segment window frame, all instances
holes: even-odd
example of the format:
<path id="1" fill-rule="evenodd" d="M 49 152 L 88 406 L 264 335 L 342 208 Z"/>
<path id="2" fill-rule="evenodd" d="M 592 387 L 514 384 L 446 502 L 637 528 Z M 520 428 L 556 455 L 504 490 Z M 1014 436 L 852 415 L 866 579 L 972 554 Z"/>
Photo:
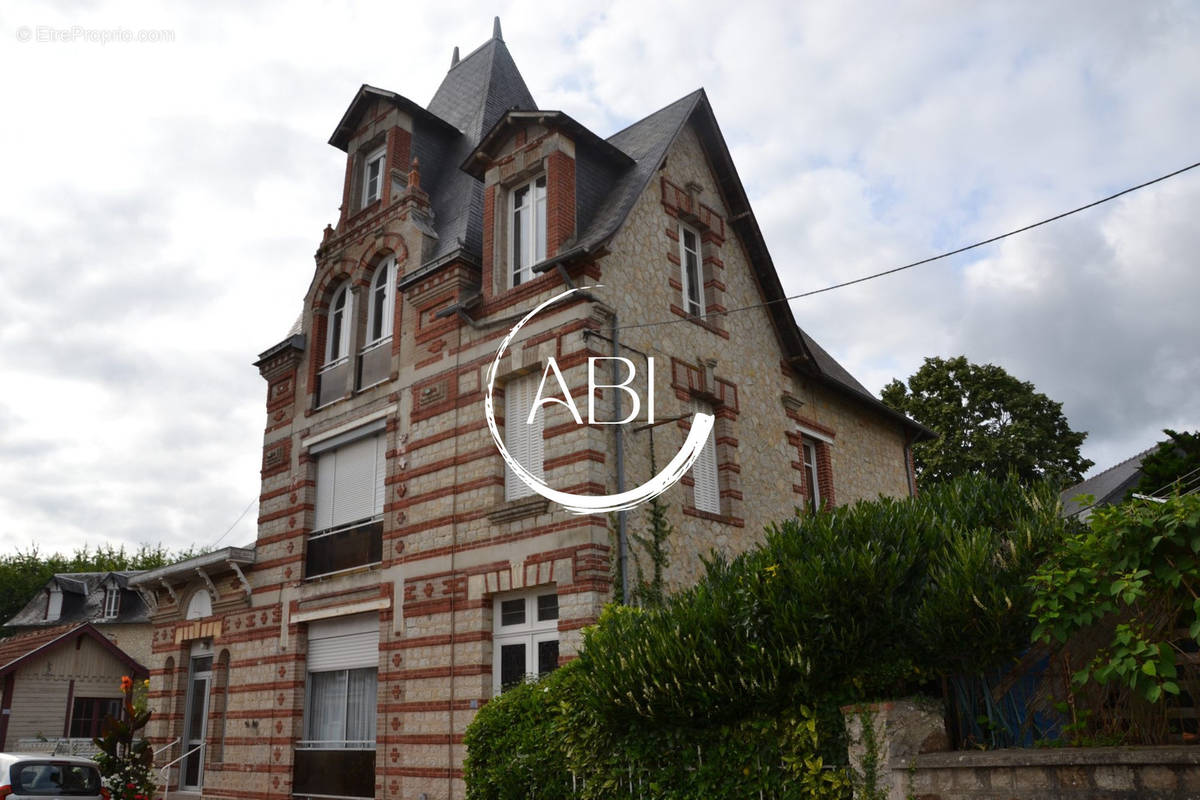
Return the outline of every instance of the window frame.
<path id="1" fill-rule="evenodd" d="M 394 332 L 395 281 L 396 259 L 390 255 L 377 267 L 371 279 L 367 307 L 367 324 L 365 332 L 366 342 L 359 352 L 366 352 L 391 340 Z M 378 322 L 380 334 L 374 337 L 374 330 Z M 382 300 L 378 297 L 382 292 Z"/>
<path id="2" fill-rule="evenodd" d="M 698 230 L 680 221 L 678 229 L 681 284 L 681 294 L 685 312 L 697 317 L 705 317 L 705 309 L 703 263 L 703 247 L 701 235 Z M 695 278 L 689 276 L 689 256 L 694 256 Z M 694 249 L 689 250 L 687 246 L 687 238 L 690 234 L 694 241 Z M 691 298 L 690 291 L 694 286 L 696 299 Z"/>
<path id="3" fill-rule="evenodd" d="M 349 667 L 331 670 L 306 671 L 306 679 L 303 729 L 304 737 L 296 742 L 297 749 L 316 750 L 376 750 L 378 735 L 378 666 L 373 667 Z M 315 720 L 313 713 L 313 701 L 315 686 L 314 675 L 345 675 L 345 680 L 342 684 L 341 709 L 342 739 L 312 739 L 312 726 Z M 350 673 L 367 673 L 371 673 L 374 678 L 374 692 L 367 695 L 372 701 L 365 706 L 370 709 L 373 724 L 364 726 L 372 735 L 370 739 L 350 739 L 346 738 L 350 725 Z"/>
<path id="4" fill-rule="evenodd" d="M 322 442 L 313 444 L 309 449 L 315 492 L 312 525 L 306 537 L 304 559 L 304 580 L 325 578 L 340 573 L 376 566 L 382 563 L 382 537 L 384 510 L 386 505 L 387 452 L 388 440 L 384 421 L 379 420 Z M 371 513 L 361 516 L 339 516 L 337 465 L 338 453 L 370 441 L 374 446 Z M 365 552 L 363 561 L 342 566 L 314 571 L 319 563 L 328 566 L 330 562 L 320 554 L 319 548 L 331 548 L 347 553 L 346 547 L 357 547 Z M 334 458 L 328 479 L 333 485 L 323 487 L 321 459 Z M 327 487 L 329 500 L 324 503 L 320 498 Z M 327 509 L 329 524 L 325 525 L 321 515 Z M 322 543 L 314 548 L 314 542 Z M 343 502 L 350 498 L 343 496 Z"/>
<path id="5" fill-rule="evenodd" d="M 325 337 L 324 361 L 321 372 L 327 371 L 347 363 L 350 357 L 350 326 L 353 315 L 353 294 L 350 290 L 350 283 L 347 279 L 333 292 L 327 317 Z"/>
<path id="6" fill-rule="evenodd" d="M 557 668 L 557 656 L 554 666 L 544 672 L 540 671 L 537 661 L 539 644 L 549 641 L 562 642 L 558 626 L 561 615 L 561 602 L 555 585 L 551 584 L 520 591 L 493 595 L 493 616 L 492 635 L 493 697 L 503 693 L 501 656 L 504 645 L 525 644 L 525 671 L 522 681 L 532 675 L 543 676 Z M 521 599 L 525 605 L 524 622 L 507 625 L 503 624 L 503 603 Z M 555 597 L 555 611 L 552 619 L 539 619 L 539 598 L 549 596 Z"/>
<path id="7" fill-rule="evenodd" d="M 120 605 L 120 588 L 111 584 L 105 588 L 105 592 L 103 616 L 104 619 L 114 619 L 119 615 Z"/>
<path id="8" fill-rule="evenodd" d="M 376 202 L 382 198 L 386 165 L 386 147 L 382 145 L 377 148 L 368 152 L 363 161 L 361 207 L 365 208 Z M 374 192 L 371 191 L 371 167 L 378 163 L 378 170 L 377 181 Z"/>
<path id="9" fill-rule="evenodd" d="M 814 513 L 821 509 L 821 500 L 819 462 L 817 443 L 808 437 L 803 437 L 801 441 L 801 460 L 807 493 L 807 501 L 809 510 Z"/>
<path id="10" fill-rule="evenodd" d="M 93 738 L 98 737 L 104 720 L 108 714 L 118 719 L 123 719 L 124 715 L 121 698 L 111 697 L 97 697 L 86 696 L 72 698 L 71 718 L 68 727 L 67 738 Z M 81 723 L 87 723 L 88 731 L 81 731 L 76 730 Z M 84 709 L 90 712 L 81 716 L 79 712 Z"/>
<path id="11" fill-rule="evenodd" d="M 534 280 L 533 267 L 547 258 L 548 237 L 547 216 L 547 197 L 548 183 L 546 173 L 542 173 L 509 189 L 507 205 L 507 261 L 508 265 L 506 285 L 509 290 Z M 528 210 L 528 226 L 523 222 L 518 223 L 517 212 Z M 525 197 L 530 198 L 530 202 L 517 207 L 517 197 L 526 190 Z"/>

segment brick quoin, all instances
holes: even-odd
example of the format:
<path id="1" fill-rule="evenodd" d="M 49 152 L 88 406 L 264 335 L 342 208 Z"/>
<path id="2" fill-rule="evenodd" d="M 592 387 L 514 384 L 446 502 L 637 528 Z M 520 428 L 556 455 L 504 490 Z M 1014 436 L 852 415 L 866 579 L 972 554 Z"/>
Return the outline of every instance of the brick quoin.
<path id="1" fill-rule="evenodd" d="M 574 238 L 575 228 L 576 189 L 575 184 L 575 160 L 559 150 L 547 156 L 547 256 L 554 257 L 564 243 Z"/>

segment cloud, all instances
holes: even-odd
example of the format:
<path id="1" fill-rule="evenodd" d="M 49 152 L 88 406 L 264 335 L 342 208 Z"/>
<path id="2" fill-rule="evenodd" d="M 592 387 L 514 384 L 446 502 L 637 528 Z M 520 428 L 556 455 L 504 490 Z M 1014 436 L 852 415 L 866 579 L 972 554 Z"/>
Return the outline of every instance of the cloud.
<path id="1" fill-rule="evenodd" d="M 151 3 L 10 4 L 0 18 L 2 104 L 14 112 L 0 139 L 8 158 L 0 214 L 0 538 L 8 546 L 157 542 L 179 547 L 216 540 L 258 492 L 264 385 L 249 362 L 288 331 L 313 273 L 312 253 L 340 204 L 344 156 L 325 143 L 356 89 L 365 81 L 426 104 L 447 69 L 453 45 L 465 54 L 488 38 L 493 12 L 453 2 L 269 8 L 232 2 L 195 9 Z M 606 135 L 704 85 L 788 291 L 796 293 L 881 270 L 1016 227 L 1192 162 L 1200 119 L 1192 78 L 1200 72 L 1200 7 L 1188 4 L 1103 2 L 1079 6 L 1030 2 L 958 6 L 938 2 L 835 4 L 697 2 L 684 14 L 668 3 L 616 0 L 605 8 L 501 3 L 504 36 L 535 98 Z M 1105 207 L 970 254 L 792 304 L 799 322 L 871 389 L 912 373 L 928 354 L 995 362 L 1063 403 L 1073 427 L 1091 432 L 1084 453 L 1104 467 L 1152 444 L 1162 427 L 1197 428 L 1196 299 L 1200 174 L 1189 174 Z M 153 44 L 14 43 L 20 25 L 117 27 L 172 31 L 172 40 Z M 253 539 L 252 513 L 222 543 Z"/>

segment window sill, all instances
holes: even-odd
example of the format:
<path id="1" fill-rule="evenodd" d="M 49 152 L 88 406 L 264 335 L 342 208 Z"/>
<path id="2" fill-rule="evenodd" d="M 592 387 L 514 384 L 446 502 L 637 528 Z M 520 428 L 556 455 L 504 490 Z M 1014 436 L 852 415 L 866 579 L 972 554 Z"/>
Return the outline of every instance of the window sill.
<path id="1" fill-rule="evenodd" d="M 730 515 L 714 513 L 697 509 L 691 506 L 684 505 L 683 510 L 683 514 L 706 520 L 737 527 L 744 527 L 745 523 L 744 519 Z"/>
<path id="2" fill-rule="evenodd" d="M 714 323 L 706 319 L 687 312 L 675 304 L 671 304 L 670 308 L 673 313 L 691 322 L 708 331 L 726 339 L 730 339 L 730 334 L 725 330 L 719 327 Z"/>
<path id="3" fill-rule="evenodd" d="M 513 521 L 546 513 L 550 501 L 538 495 L 506 501 L 488 514 L 489 521 L 496 524 Z"/>
<path id="4" fill-rule="evenodd" d="M 313 583 L 339 577 L 350 575 L 357 573 L 364 573 L 378 570 L 383 562 L 378 561 L 334 571 L 310 576 L 306 575 L 303 579 L 304 583 Z"/>

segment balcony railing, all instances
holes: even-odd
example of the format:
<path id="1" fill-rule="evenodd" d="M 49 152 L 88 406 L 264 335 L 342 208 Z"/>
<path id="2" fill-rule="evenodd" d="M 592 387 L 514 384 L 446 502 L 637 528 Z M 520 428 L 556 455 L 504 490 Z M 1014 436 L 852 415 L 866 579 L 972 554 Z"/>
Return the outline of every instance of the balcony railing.
<path id="1" fill-rule="evenodd" d="M 382 521 L 378 517 L 354 522 L 338 527 L 314 533 L 309 539 L 306 556 L 305 576 L 309 578 L 382 562 Z"/>
<path id="2" fill-rule="evenodd" d="M 293 794 L 300 795 L 373 798 L 375 794 L 375 768 L 376 752 L 371 742 L 364 745 L 371 745 L 372 749 L 297 749 L 294 755 Z M 338 745 L 347 744 L 338 741 Z"/>

